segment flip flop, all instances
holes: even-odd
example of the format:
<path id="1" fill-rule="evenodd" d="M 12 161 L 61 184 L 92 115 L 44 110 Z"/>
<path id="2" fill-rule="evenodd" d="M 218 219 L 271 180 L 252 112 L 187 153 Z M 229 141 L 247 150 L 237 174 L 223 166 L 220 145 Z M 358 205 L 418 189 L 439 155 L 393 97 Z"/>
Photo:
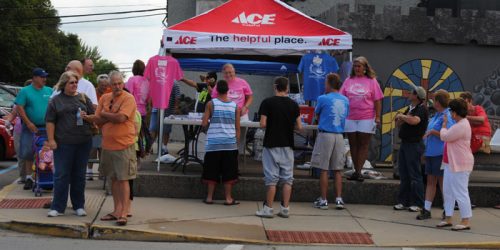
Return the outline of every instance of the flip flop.
<path id="1" fill-rule="evenodd" d="M 126 225 L 128 221 L 126 217 L 119 217 L 116 222 L 117 225 L 120 226 L 124 226 Z"/>
<path id="2" fill-rule="evenodd" d="M 100 218 L 101 221 L 111 221 L 118 220 L 118 218 L 111 213 L 108 214 Z"/>
<path id="3" fill-rule="evenodd" d="M 437 228 L 441 228 L 454 226 L 452 224 L 445 221 L 441 221 L 440 223 L 436 225 Z"/>
<path id="4" fill-rule="evenodd" d="M 205 198 L 202 202 L 208 205 L 211 205 L 215 203 L 213 201 L 209 201 L 206 199 Z"/>
<path id="5" fill-rule="evenodd" d="M 463 224 L 459 224 L 450 229 L 453 231 L 458 231 L 469 230 L 471 229 L 470 226 L 462 225 Z"/>
<path id="6" fill-rule="evenodd" d="M 240 203 L 240 202 L 233 199 L 233 201 L 229 203 L 228 202 L 224 202 L 224 205 L 228 206 L 239 205 Z"/>

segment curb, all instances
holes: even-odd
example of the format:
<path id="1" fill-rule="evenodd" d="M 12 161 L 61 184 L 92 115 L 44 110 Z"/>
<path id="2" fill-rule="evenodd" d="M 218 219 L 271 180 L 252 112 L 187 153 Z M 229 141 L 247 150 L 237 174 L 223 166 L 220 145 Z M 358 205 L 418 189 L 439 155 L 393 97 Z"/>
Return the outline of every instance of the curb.
<path id="1" fill-rule="evenodd" d="M 90 228 L 90 239 L 109 240 L 117 240 L 140 241 L 153 241 L 176 242 L 210 243 L 219 244 L 227 243 L 236 244 L 234 243 L 245 244 L 266 245 L 273 244 L 284 244 L 282 243 L 277 243 L 269 241 L 237 238 L 217 237 L 204 236 L 169 232 L 160 232 L 148 230 L 141 230 L 129 229 L 121 227 L 105 226 L 100 226 L 92 225 Z"/>
<path id="2" fill-rule="evenodd" d="M 475 249 L 500 249 L 500 241 L 496 242 L 451 242 L 433 243 L 429 243 L 412 245 L 390 244 L 378 245 L 376 246 L 385 247 L 405 247 L 428 248 L 465 248 L 470 249 L 468 248 Z"/>
<path id="3" fill-rule="evenodd" d="M 45 224 L 32 222 L 18 221 L 8 221 L 4 222 L 0 222 L 0 228 L 25 233 L 58 237 L 88 239 L 89 237 L 89 231 L 87 225 L 78 225 L 56 224 Z"/>

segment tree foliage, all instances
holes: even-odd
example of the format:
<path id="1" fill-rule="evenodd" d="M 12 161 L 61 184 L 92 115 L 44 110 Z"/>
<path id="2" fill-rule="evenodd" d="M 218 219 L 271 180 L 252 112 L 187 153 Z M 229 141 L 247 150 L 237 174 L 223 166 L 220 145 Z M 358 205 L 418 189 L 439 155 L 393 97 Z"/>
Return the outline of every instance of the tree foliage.
<path id="1" fill-rule="evenodd" d="M 102 58 L 97 47 L 92 47 L 84 44 L 76 34 L 66 34 L 59 29 L 60 20 L 57 16 L 57 12 L 51 4 L 50 0 L 0 0 L 0 81 L 9 83 L 20 84 L 31 77 L 32 68 L 39 67 L 43 68 L 49 73 L 48 82 L 49 85 L 56 83 L 60 75 L 64 70 L 67 63 L 71 60 L 80 59 L 84 57 L 88 57 L 93 59 L 96 66 L 103 64 L 99 68 L 108 67 L 114 69 L 118 68 L 111 62 Z"/>

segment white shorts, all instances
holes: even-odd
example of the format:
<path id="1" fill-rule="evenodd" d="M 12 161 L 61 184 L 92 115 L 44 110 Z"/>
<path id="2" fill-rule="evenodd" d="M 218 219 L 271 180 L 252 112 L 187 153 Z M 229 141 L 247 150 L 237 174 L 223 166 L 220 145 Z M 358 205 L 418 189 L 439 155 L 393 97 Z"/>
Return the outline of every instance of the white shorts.
<path id="1" fill-rule="evenodd" d="M 357 120 L 352 120 L 346 119 L 344 132 L 348 133 L 353 132 L 360 132 L 364 133 L 375 134 L 376 130 L 376 124 L 374 120 L 375 119 Z"/>

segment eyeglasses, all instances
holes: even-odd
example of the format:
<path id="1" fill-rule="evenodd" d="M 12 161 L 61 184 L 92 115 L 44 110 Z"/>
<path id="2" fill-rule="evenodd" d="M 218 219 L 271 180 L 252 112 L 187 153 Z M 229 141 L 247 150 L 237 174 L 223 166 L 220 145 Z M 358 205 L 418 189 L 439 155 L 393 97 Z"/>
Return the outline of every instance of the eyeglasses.
<path id="1" fill-rule="evenodd" d="M 79 82 L 77 81 L 69 81 L 66 83 L 71 84 L 76 84 Z"/>

